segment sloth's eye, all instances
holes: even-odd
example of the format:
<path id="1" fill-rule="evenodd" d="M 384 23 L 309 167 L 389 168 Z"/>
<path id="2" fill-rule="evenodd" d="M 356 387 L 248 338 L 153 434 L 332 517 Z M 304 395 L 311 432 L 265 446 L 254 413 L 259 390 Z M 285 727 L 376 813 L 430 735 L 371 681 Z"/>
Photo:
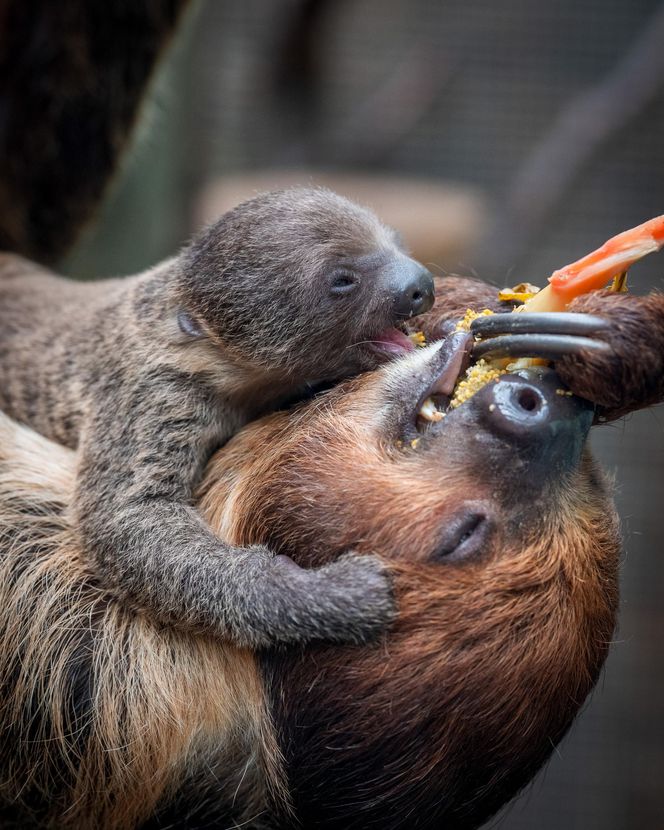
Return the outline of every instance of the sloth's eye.
<path id="1" fill-rule="evenodd" d="M 483 511 L 470 510 L 466 511 L 450 520 L 444 528 L 441 542 L 431 557 L 434 561 L 445 562 L 454 562 L 466 559 L 481 553 L 485 550 L 493 530 L 494 524 L 493 520 Z"/>
<path id="2" fill-rule="evenodd" d="M 359 284 L 359 280 L 356 274 L 349 271 L 342 271 L 336 273 L 333 277 L 330 288 L 331 294 L 341 295 L 351 293 Z"/>
<path id="3" fill-rule="evenodd" d="M 179 329 L 184 334 L 193 339 L 199 339 L 204 337 L 204 333 L 196 320 L 187 312 L 180 308 L 177 313 L 176 318 Z"/>

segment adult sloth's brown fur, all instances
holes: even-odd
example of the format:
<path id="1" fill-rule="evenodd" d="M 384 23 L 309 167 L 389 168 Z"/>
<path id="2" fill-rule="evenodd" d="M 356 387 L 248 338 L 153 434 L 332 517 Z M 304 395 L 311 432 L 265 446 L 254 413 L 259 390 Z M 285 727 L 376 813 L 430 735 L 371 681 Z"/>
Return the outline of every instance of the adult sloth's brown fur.
<path id="1" fill-rule="evenodd" d="M 588 459 L 545 499 L 532 487 L 519 503 L 512 463 L 492 468 L 463 442 L 422 443 L 404 454 L 388 439 L 378 412 L 398 418 L 403 411 L 384 370 L 291 415 L 280 414 L 244 433 L 211 464 L 204 502 L 209 520 L 238 544 L 252 538 L 272 542 L 296 556 L 354 539 L 366 550 L 385 550 L 396 576 L 402 610 L 397 628 L 383 646 L 253 655 L 205 637 L 171 630 L 123 609 L 99 589 L 84 565 L 66 517 L 73 479 L 73 456 L 0 415 L 0 815 L 0 827 L 132 828 L 138 825 L 184 827 L 294 825 L 299 817 L 305 827 L 473 827 L 518 789 L 546 757 L 591 688 L 604 657 L 615 619 L 617 540 L 615 517 L 601 479 Z M 90 216 L 128 140 L 146 79 L 185 2 L 177 0 L 104 4 L 32 4 L 0 0 L 2 126 L 0 130 L 0 246 L 44 260 L 58 259 Z M 599 361 L 561 361 L 558 368 L 572 389 L 602 404 L 606 418 L 662 399 L 664 302 L 597 296 L 579 302 L 617 323 L 607 335 L 615 349 Z M 478 511 L 490 507 L 497 491 L 507 516 L 522 516 L 522 527 L 511 530 L 500 512 L 483 557 L 447 563 L 431 549 L 437 526 L 472 496 Z M 441 280 L 438 309 L 423 325 L 428 334 L 442 334 L 467 305 L 492 305 L 496 294 L 476 281 Z M 491 469 L 498 475 L 496 487 L 487 491 Z"/>
<path id="2" fill-rule="evenodd" d="M 619 542 L 615 516 L 600 474 L 587 454 L 579 461 L 557 446 L 550 470 L 541 468 L 541 456 L 492 433 L 483 392 L 413 446 L 404 441 L 422 390 L 451 354 L 449 340 L 357 379 L 291 413 L 278 413 L 244 430 L 211 463 L 201 506 L 212 526 L 235 544 L 268 543 L 308 565 L 353 546 L 388 558 L 396 578 L 401 613 L 394 631 L 378 647 L 300 649 L 254 656 L 203 637 L 175 632 L 119 609 L 86 572 L 66 520 L 73 456 L 3 418 L 0 429 L 0 634 L 3 748 L 0 757 L 0 789 L 4 826 L 36 826 L 131 827 L 141 824 L 199 827 L 245 820 L 249 826 L 362 827 L 475 827 L 530 779 L 565 731 L 597 678 L 615 623 Z M 607 335 L 616 361 L 639 361 L 613 326 Z M 652 302 L 631 297 L 631 316 L 647 320 Z M 576 423 L 579 405 L 561 397 L 563 423 Z M 612 318 L 613 300 L 599 300 L 604 316 Z M 424 324 L 442 326 L 444 312 Z"/>
<path id="3" fill-rule="evenodd" d="M 231 538 L 247 541 L 268 536 L 275 549 L 315 564 L 353 539 L 359 551 L 377 548 L 391 563 L 396 575 L 400 612 L 396 629 L 381 648 L 356 650 L 320 649 L 264 659 L 280 740 L 286 759 L 296 814 L 305 827 L 476 827 L 530 779 L 562 736 L 597 678 L 614 626 L 618 540 L 616 522 L 600 475 L 587 455 L 578 468 L 561 475 L 520 463 L 520 448 L 507 444 L 499 448 L 476 440 L 481 424 L 469 410 L 414 448 L 394 448 L 393 415 L 419 399 L 412 386 L 413 359 L 340 388 L 290 422 L 278 415 L 245 431 L 212 466 L 205 505 Z M 489 517 L 493 531 L 477 552 L 461 561 L 449 561 L 444 530 L 469 513 Z"/>

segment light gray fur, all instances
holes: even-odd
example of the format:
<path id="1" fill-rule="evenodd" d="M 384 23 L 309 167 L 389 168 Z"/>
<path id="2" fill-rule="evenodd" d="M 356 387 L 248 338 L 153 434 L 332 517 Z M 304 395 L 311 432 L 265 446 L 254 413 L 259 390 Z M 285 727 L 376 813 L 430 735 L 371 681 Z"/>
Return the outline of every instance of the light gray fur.
<path id="1" fill-rule="evenodd" d="M 300 393 L 306 382 L 338 379 L 373 367 L 379 358 L 365 343 L 393 322 L 381 275 L 404 257 L 391 232 L 369 212 L 324 190 L 296 189 L 254 198 L 206 230 L 179 256 L 133 278 L 80 283 L 64 280 L 10 254 L 0 257 L 0 408 L 48 437 L 79 450 L 74 519 L 98 581 L 128 603 L 167 624 L 209 631 L 251 647 L 321 638 L 339 641 L 362 641 L 376 634 L 392 619 L 395 610 L 390 579 L 379 558 L 349 554 L 318 570 L 305 570 L 261 547 L 235 549 L 213 535 L 192 506 L 192 497 L 210 454 L 248 421 Z M 328 295 L 329 275 L 341 264 L 360 274 L 362 286 L 350 299 Z"/>

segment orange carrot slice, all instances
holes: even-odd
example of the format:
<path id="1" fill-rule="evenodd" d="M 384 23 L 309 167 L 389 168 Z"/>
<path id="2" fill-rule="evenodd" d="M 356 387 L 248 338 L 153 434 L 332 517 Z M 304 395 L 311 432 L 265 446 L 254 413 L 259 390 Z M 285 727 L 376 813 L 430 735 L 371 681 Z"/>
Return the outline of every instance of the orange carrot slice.
<path id="1" fill-rule="evenodd" d="M 624 272 L 633 264 L 647 254 L 657 251 L 664 246 L 664 215 L 661 215 L 610 239 L 599 248 L 586 256 L 554 272 L 549 279 L 549 285 L 524 304 L 522 311 L 563 311 L 575 297 L 605 286 L 611 279 Z"/>

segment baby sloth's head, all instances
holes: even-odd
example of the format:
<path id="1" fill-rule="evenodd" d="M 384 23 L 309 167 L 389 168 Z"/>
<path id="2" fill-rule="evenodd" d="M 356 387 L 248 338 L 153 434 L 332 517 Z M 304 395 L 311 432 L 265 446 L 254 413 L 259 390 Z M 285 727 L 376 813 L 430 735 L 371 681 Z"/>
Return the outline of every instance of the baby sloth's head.
<path id="1" fill-rule="evenodd" d="M 377 365 L 383 358 L 412 349 L 412 343 L 399 327 L 410 317 L 431 308 L 433 301 L 433 280 L 427 269 L 406 255 L 392 232 L 371 212 L 325 189 L 297 188 L 260 195 L 236 207 L 197 237 L 182 256 L 177 289 L 184 311 L 205 334 L 241 363 L 307 380 L 334 380 Z"/>
<path id="2" fill-rule="evenodd" d="M 305 564 L 318 564 L 349 549 L 379 553 L 392 564 L 400 609 L 397 623 L 382 644 L 357 648 L 328 647 L 268 655 L 263 662 L 299 819 L 305 827 L 464 828 L 477 827 L 531 778 L 564 734 L 597 679 L 611 639 L 616 612 L 619 541 L 616 518 L 602 478 L 583 446 L 593 416 L 584 401 L 562 394 L 553 370 L 528 370 L 487 386 L 436 424 L 420 419 L 421 403 L 430 396 L 448 400 L 468 335 L 459 334 L 347 383 L 289 413 L 279 413 L 248 428 L 219 453 L 206 498 L 213 524 L 237 543 L 263 542 Z"/>

